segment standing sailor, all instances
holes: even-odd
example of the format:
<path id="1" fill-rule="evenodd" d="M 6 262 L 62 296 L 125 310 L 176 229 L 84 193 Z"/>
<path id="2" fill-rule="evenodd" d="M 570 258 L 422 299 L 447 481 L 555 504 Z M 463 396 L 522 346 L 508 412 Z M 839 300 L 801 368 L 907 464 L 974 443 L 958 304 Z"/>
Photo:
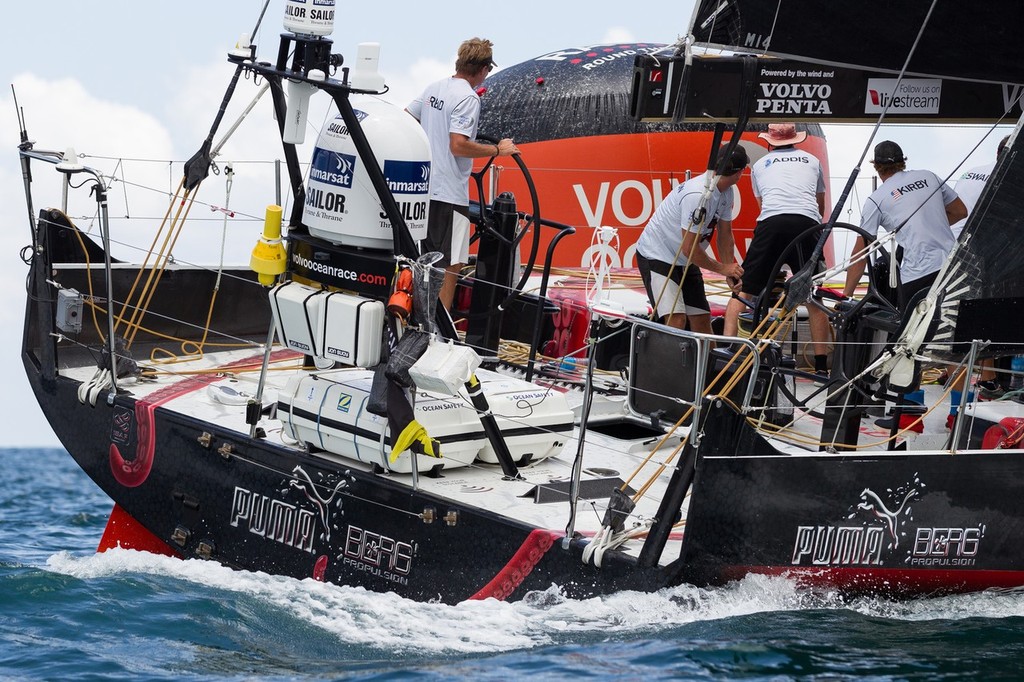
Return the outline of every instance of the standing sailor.
<path id="1" fill-rule="evenodd" d="M 905 316 L 916 296 L 931 286 L 955 242 L 950 225 L 967 217 L 967 208 L 954 191 L 930 170 L 906 170 L 906 159 L 898 143 L 883 140 L 875 146 L 872 163 L 882 183 L 867 199 L 862 210 L 861 226 L 869 233 L 875 233 L 879 227 L 894 234 L 899 248 L 899 273 L 901 282 L 898 298 L 898 307 Z M 844 294 L 851 297 L 865 269 L 865 263 L 862 259 L 848 268 Z M 864 250 L 864 239 L 858 236 L 853 253 Z"/>
<path id="2" fill-rule="evenodd" d="M 971 168 L 963 173 L 958 179 L 953 188 L 967 209 L 968 213 L 972 212 L 995 166 L 1004 149 L 1009 137 L 1005 136 L 998 144 L 996 158 L 991 162 Z M 950 225 L 952 232 L 957 240 L 966 222 L 966 217 Z"/>
<path id="3" fill-rule="evenodd" d="M 767 142 L 770 151 L 752 166 L 751 176 L 752 186 L 761 208 L 754 234 L 743 263 L 744 272 L 740 294 L 729 301 L 726 316 L 725 335 L 737 335 L 739 315 L 748 307 L 741 298 L 751 302 L 771 284 L 776 262 L 792 243 L 808 230 L 821 223 L 824 210 L 825 183 L 820 161 L 814 156 L 793 146 L 806 140 L 806 131 L 797 132 L 795 123 L 772 123 L 759 137 Z M 810 331 L 814 349 L 814 372 L 820 375 L 827 374 L 828 337 L 830 333 L 828 316 L 819 308 L 809 304 L 808 309 Z M 805 265 L 818 240 L 821 231 L 803 235 L 798 249 L 789 251 L 788 264 L 795 274 Z"/>
<path id="4" fill-rule="evenodd" d="M 967 208 L 954 191 L 930 170 L 906 170 L 906 159 L 899 145 L 892 141 L 882 141 L 875 146 L 872 163 L 882 184 L 868 197 L 862 210 L 861 226 L 869 233 L 875 233 L 879 227 L 895 234 L 901 284 L 898 289 L 897 304 L 902 317 L 906 320 L 917 301 L 927 293 L 956 242 L 950 225 L 967 217 Z M 865 261 L 861 259 L 848 268 L 844 295 L 852 295 L 865 269 Z M 962 382 L 951 393 L 950 413 L 947 419 L 947 427 L 952 427 L 961 394 Z M 857 237 L 853 253 L 863 251 L 865 245 L 863 237 Z"/>
<path id="5" fill-rule="evenodd" d="M 973 212 L 978 200 L 994 169 L 996 163 L 1002 154 L 1010 136 L 1005 136 L 998 144 L 995 159 L 991 162 L 970 168 L 960 176 L 954 186 L 954 190 L 965 204 L 969 215 Z M 1000 379 L 992 369 L 993 361 L 988 359 L 981 360 L 982 374 L 976 385 L 980 397 L 984 399 L 995 399 L 1001 397 L 1009 388 L 1010 378 Z M 959 239 L 960 234 L 966 224 L 967 217 L 950 226 L 955 238 Z M 1012 357 L 995 358 L 995 363 L 1004 369 L 1009 370 Z"/>
<path id="6" fill-rule="evenodd" d="M 480 98 L 476 91 L 494 67 L 491 41 L 473 37 L 460 45 L 455 66 L 456 74 L 429 85 L 420 97 L 413 100 L 406 109 L 423 127 L 430 143 L 432 157 L 427 235 L 423 245 L 424 252 L 439 251 L 445 256 L 438 264 L 447 268 L 439 298 L 446 309 L 450 309 L 454 296 L 457 272 L 468 262 L 470 234 L 468 181 L 472 170 L 472 159 L 493 156 L 509 156 L 520 151 L 511 139 L 502 139 L 497 144 L 476 142 L 475 138 L 480 116 Z"/>

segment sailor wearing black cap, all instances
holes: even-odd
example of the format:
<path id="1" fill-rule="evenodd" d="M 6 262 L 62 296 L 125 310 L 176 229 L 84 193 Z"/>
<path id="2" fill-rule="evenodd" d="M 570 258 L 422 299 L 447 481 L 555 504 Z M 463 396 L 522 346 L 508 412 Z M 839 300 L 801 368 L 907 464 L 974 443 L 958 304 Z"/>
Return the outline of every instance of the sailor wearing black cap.
<path id="1" fill-rule="evenodd" d="M 898 143 L 886 140 L 875 145 L 872 162 L 882 183 L 867 199 L 862 210 L 861 227 L 874 234 L 879 227 L 889 232 L 895 232 L 901 285 L 898 290 L 897 304 L 904 317 L 920 297 L 931 287 L 956 240 L 950 226 L 968 215 L 967 207 L 954 191 L 929 170 L 906 170 L 906 158 Z M 866 266 L 862 258 L 848 269 L 844 293 L 848 296 L 852 294 Z M 951 391 L 950 412 L 947 418 L 947 429 L 952 427 L 964 382 L 963 375 Z M 853 253 L 863 251 L 865 239 L 857 237 Z"/>
<path id="2" fill-rule="evenodd" d="M 698 176 L 676 187 L 660 204 L 644 229 L 637 243 L 637 264 L 656 317 L 669 326 L 684 328 L 688 318 L 691 331 L 711 334 L 710 309 L 700 268 L 723 274 L 731 282 L 737 281 L 744 271 L 735 261 L 732 222 L 735 188 L 749 160 L 744 149 L 738 145 L 727 157 L 725 146 L 718 153 L 718 164 L 723 170 L 713 181 L 709 198 L 702 210 L 701 202 L 706 180 L 704 175 Z M 716 260 L 704 248 L 714 234 L 720 260 Z"/>
<path id="3" fill-rule="evenodd" d="M 872 234 L 880 227 L 888 232 L 895 232 L 895 239 L 902 253 L 899 264 L 901 285 L 898 297 L 898 307 L 905 311 L 917 293 L 930 287 L 956 241 L 950 226 L 968 215 L 966 207 L 955 191 L 929 170 L 906 170 L 906 158 L 898 143 L 886 140 L 875 145 L 872 163 L 882 183 L 867 199 L 862 210 L 861 226 Z M 862 260 L 848 268 L 845 293 L 851 296 L 866 266 Z M 853 253 L 864 249 L 863 238 L 858 238 Z"/>

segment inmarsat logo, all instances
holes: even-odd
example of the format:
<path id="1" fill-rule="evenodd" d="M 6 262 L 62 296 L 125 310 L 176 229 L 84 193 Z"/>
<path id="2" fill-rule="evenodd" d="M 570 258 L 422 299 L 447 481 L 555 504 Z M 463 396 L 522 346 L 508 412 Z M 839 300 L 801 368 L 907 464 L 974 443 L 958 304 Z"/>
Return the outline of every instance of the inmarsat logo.
<path id="1" fill-rule="evenodd" d="M 344 188 L 352 188 L 356 160 L 354 156 L 320 148 L 315 148 L 310 171 L 310 179 L 321 183 Z"/>
<path id="2" fill-rule="evenodd" d="M 389 189 L 395 194 L 427 194 L 429 190 L 430 166 L 429 162 L 385 160 L 383 170 Z"/>
<path id="3" fill-rule="evenodd" d="M 882 566 L 886 559 L 920 567 L 967 566 L 974 565 L 986 527 L 982 524 L 967 527 L 955 526 L 914 525 L 912 502 L 922 497 L 926 486 L 916 475 L 912 481 L 895 489 L 888 489 L 884 496 L 866 487 L 848 516 L 849 524 L 798 526 L 791 561 L 793 566 Z M 903 543 L 909 532 L 913 535 L 913 543 Z"/>

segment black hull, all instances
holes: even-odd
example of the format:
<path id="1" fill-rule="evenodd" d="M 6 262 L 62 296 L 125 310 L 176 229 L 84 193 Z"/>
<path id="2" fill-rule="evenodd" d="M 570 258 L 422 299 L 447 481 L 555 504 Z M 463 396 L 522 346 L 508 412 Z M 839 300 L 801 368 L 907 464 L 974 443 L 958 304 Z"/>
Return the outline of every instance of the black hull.
<path id="1" fill-rule="evenodd" d="M 752 573 L 794 576 L 803 582 L 838 588 L 849 594 L 870 593 L 896 597 L 1024 586 L 1024 460 L 1019 451 L 994 451 L 957 454 L 894 453 L 824 454 L 798 457 L 764 454 L 753 456 L 734 455 L 721 446 L 717 456 L 704 456 L 697 467 L 687 527 L 685 558 L 694 581 L 717 584 Z M 712 415 L 716 426 L 731 434 L 745 425 L 722 408 Z"/>
<path id="2" fill-rule="evenodd" d="M 535 528 L 477 509 L 468 508 L 397 484 L 387 477 L 339 466 L 325 459 L 223 431 L 211 424 L 193 421 L 156 407 L 151 432 L 138 428 L 135 399 L 122 395 L 111 406 L 100 400 L 95 408 L 80 404 L 76 395 L 79 383 L 65 378 L 44 380 L 32 356 L 25 355 L 26 369 L 40 405 L 60 439 L 77 463 L 116 503 L 180 556 L 209 558 L 235 568 L 394 592 L 410 599 L 453 603 L 474 598 L 518 599 L 530 591 L 557 585 L 571 598 L 625 590 L 655 590 L 665 585 L 658 569 L 640 569 L 631 557 L 609 551 L 600 570 L 582 563 L 578 541 L 563 549 L 559 533 Z M 426 524 L 419 516 L 431 509 L 436 520 Z M 208 447 L 198 440 L 205 431 L 212 435 Z M 146 462 L 145 440 L 155 444 Z M 454 512 L 454 526 L 444 519 Z"/>

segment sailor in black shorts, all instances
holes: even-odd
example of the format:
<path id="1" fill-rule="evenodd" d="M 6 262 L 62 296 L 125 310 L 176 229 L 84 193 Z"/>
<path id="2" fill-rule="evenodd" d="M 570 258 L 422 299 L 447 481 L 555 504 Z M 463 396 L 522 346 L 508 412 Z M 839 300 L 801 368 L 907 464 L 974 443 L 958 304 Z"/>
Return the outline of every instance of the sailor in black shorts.
<path id="1" fill-rule="evenodd" d="M 776 274 L 774 268 L 779 258 L 791 242 L 799 238 L 807 230 L 821 224 L 819 220 L 796 214 L 779 214 L 758 222 L 754 234 L 743 263 L 744 271 L 740 290 L 751 299 L 759 295 Z M 785 262 L 794 273 L 799 271 L 806 263 L 820 235 L 820 229 L 802 238 L 799 247 L 790 250 L 789 257 Z"/>
<path id="2" fill-rule="evenodd" d="M 770 124 L 767 131 L 758 135 L 769 144 L 769 152 L 751 166 L 751 182 L 755 196 L 759 199 L 761 212 L 743 264 L 744 271 L 739 294 L 744 300 L 733 298 L 727 307 L 725 329 L 727 335 L 737 335 L 739 315 L 749 308 L 745 301 L 752 302 L 773 282 L 775 264 L 793 241 L 805 231 L 821 223 L 824 207 L 824 177 L 820 163 L 816 157 L 793 146 L 806 140 L 806 131 L 797 132 L 795 123 Z M 825 312 L 813 306 L 808 306 L 809 325 L 814 348 L 814 372 L 827 374 L 829 322 Z M 791 249 L 786 263 L 794 273 L 805 265 L 817 242 L 819 231 L 815 231 L 802 238 L 798 247 Z"/>

